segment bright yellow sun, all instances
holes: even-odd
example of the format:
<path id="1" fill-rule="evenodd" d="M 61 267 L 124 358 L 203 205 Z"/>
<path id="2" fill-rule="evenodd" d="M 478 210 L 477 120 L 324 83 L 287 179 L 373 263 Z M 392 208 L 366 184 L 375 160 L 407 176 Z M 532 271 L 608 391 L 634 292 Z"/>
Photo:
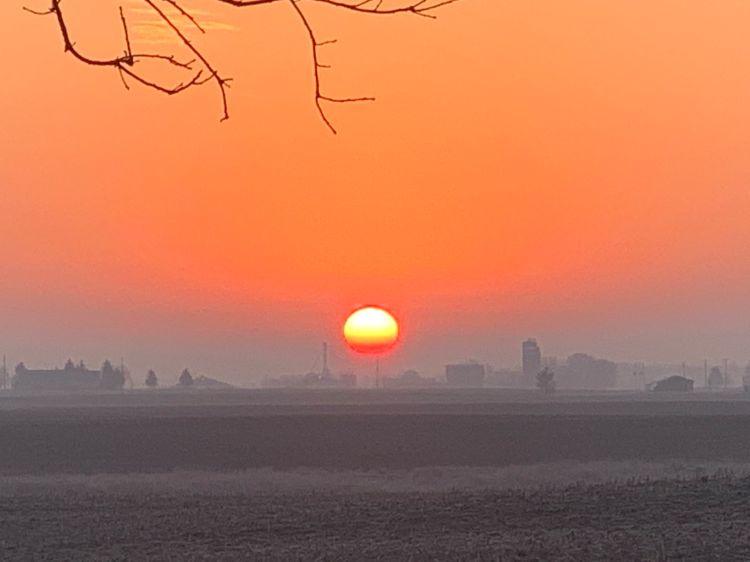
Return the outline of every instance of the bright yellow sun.
<path id="1" fill-rule="evenodd" d="M 345 323 L 343 329 L 344 336 L 348 345 L 356 352 L 373 354 L 385 352 L 395 345 L 399 337 L 399 326 L 394 316 L 386 310 L 378 306 L 370 306 L 360 307 L 350 314 Z"/>

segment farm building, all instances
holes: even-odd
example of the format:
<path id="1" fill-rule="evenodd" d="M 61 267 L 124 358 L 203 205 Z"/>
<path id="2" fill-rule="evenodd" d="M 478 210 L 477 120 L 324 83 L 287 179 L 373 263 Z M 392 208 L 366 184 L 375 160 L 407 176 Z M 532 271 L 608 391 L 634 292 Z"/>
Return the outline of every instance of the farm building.
<path id="1" fill-rule="evenodd" d="M 29 369 L 21 362 L 15 369 L 15 375 L 12 380 L 12 386 L 14 390 L 27 392 L 68 391 L 77 392 L 98 390 L 96 389 L 113 390 L 123 389 L 126 373 L 123 368 L 115 368 L 106 360 L 101 370 L 89 370 L 82 361 L 76 365 L 69 359 L 63 368 L 47 369 Z"/>
<path id="2" fill-rule="evenodd" d="M 694 381 L 685 377 L 674 375 L 655 382 L 651 388 L 652 391 L 659 392 L 693 392 Z"/>
<path id="3" fill-rule="evenodd" d="M 464 363 L 462 364 L 452 364 L 446 365 L 445 370 L 447 385 L 453 387 L 483 387 L 485 378 L 485 366 L 477 363 Z"/>

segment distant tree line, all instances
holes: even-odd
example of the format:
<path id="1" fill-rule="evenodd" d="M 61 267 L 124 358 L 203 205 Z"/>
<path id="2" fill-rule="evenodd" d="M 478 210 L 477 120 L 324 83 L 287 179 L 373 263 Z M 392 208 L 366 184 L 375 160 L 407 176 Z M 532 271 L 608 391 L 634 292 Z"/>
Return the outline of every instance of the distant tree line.
<path id="1" fill-rule="evenodd" d="M 183 370 L 178 379 L 178 386 L 185 388 L 193 386 L 194 381 L 193 376 L 187 368 Z M 152 389 L 158 387 L 159 383 L 158 377 L 154 370 L 150 369 L 147 374 L 145 380 L 145 386 Z"/>

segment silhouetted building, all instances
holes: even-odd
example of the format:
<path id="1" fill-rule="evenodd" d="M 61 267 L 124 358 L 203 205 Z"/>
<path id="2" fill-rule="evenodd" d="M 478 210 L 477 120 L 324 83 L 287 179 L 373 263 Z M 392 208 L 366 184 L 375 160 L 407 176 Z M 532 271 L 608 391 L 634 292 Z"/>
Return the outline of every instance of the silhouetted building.
<path id="1" fill-rule="evenodd" d="M 352 388 L 356 388 L 356 375 L 348 372 L 336 375 L 324 376 L 320 373 L 316 372 L 312 372 L 304 375 L 288 375 L 265 379 L 262 384 L 266 388 L 306 388 L 321 389 Z"/>
<path id="2" fill-rule="evenodd" d="M 81 360 L 77 366 L 69 359 L 62 369 L 32 370 L 27 368 L 23 363 L 19 363 L 15 369 L 15 375 L 12 380 L 12 386 L 14 390 L 30 392 L 62 391 L 73 392 L 103 390 L 122 390 L 126 379 L 127 371 L 123 366 L 114 369 L 109 361 L 105 361 L 102 370 L 89 370 Z"/>
<path id="3" fill-rule="evenodd" d="M 101 384 L 101 372 L 87 369 L 82 362 L 75 366 L 72 361 L 68 360 L 63 369 L 35 370 L 27 369 L 22 362 L 16 368 L 12 383 L 14 390 L 34 392 L 55 391 L 83 391 L 99 389 Z"/>
<path id="4" fill-rule="evenodd" d="M 522 343 L 522 369 L 524 374 L 528 376 L 534 376 L 542 370 L 542 360 L 540 348 L 535 339 L 530 338 Z"/>
<path id="5" fill-rule="evenodd" d="M 651 385 L 651 390 L 657 392 L 693 392 L 694 381 L 685 377 L 674 375 L 676 376 L 671 376 L 656 382 Z"/>
<path id="6" fill-rule="evenodd" d="M 327 374 L 320 372 L 311 372 L 304 375 L 289 375 L 264 379 L 263 386 L 267 388 L 306 388 L 321 389 L 352 388 L 356 388 L 356 374 L 348 372 L 342 373 L 336 375 L 328 371 Z"/>
<path id="7" fill-rule="evenodd" d="M 400 376 L 391 378 L 384 379 L 384 386 L 387 388 L 421 388 L 434 387 L 437 383 L 436 379 L 423 377 L 415 370 L 411 369 L 403 372 Z"/>
<path id="8" fill-rule="evenodd" d="M 569 356 L 565 364 L 558 366 L 556 374 L 559 387 L 599 390 L 615 388 L 617 384 L 617 365 L 613 362 L 602 359 L 598 359 L 584 353 L 577 353 Z"/>
<path id="9" fill-rule="evenodd" d="M 446 365 L 445 370 L 447 385 L 453 387 L 483 387 L 485 379 L 485 366 L 477 363 L 464 363 L 462 364 L 454 364 Z"/>
<path id="10" fill-rule="evenodd" d="M 217 389 L 230 389 L 234 388 L 233 385 L 217 379 L 202 375 L 201 375 L 194 378 L 192 386 L 196 388 Z"/>

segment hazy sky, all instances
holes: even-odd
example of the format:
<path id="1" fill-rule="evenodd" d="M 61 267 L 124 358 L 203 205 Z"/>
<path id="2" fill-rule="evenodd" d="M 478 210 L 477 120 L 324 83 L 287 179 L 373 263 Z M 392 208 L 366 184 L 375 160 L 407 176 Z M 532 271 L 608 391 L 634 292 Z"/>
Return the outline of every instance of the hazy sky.
<path id="1" fill-rule="evenodd" d="M 332 95 L 374 95 L 376 103 L 331 107 L 328 113 L 340 133 L 333 137 L 314 111 L 309 48 L 304 30 L 287 4 L 212 11 L 213 2 L 194 0 L 214 29 L 200 41 L 216 66 L 234 80 L 230 95 L 231 120 L 221 123 L 219 93 L 209 85 L 172 98 L 138 88 L 125 91 L 115 71 L 87 68 L 63 53 L 54 20 L 24 13 L 20 3 L 1 2 L 0 177 L 0 347 L 13 363 L 62 364 L 69 355 L 95 363 L 124 356 L 136 374 L 153 365 L 166 380 L 184 367 L 247 384 L 265 374 L 304 372 L 313 366 L 321 340 L 331 341 L 336 367 L 371 368 L 344 350 L 339 331 L 347 311 L 362 303 L 382 303 L 403 321 L 403 345 L 385 363 L 390 370 L 416 367 L 431 375 L 445 362 L 470 358 L 510 366 L 519 361 L 520 339 L 536 335 L 546 354 L 564 356 L 576 350 L 623 360 L 750 360 L 750 4 L 742 0 L 619 0 L 463 0 L 442 10 L 437 22 L 415 17 L 370 17 L 306 5 L 321 39 L 339 38 L 321 52 L 334 69 L 322 71 L 324 91 Z M 97 55 L 118 54 L 122 47 L 115 3 L 66 0 L 78 48 Z M 137 43 L 146 48 L 172 48 L 148 30 L 148 21 L 129 4 L 131 16 L 141 22 Z"/>

